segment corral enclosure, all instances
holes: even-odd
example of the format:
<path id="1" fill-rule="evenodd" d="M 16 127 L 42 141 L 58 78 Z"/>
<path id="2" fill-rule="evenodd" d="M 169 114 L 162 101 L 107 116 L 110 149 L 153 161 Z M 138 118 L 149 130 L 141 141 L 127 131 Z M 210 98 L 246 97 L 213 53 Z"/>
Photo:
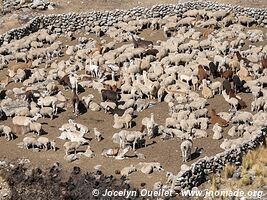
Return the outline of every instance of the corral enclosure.
<path id="1" fill-rule="evenodd" d="M 122 175 L 115 172 L 131 165 L 135 166 L 140 162 L 159 162 L 164 170 L 146 175 L 139 170 L 127 177 L 132 185 L 138 188 L 141 183 L 147 183 L 145 187 L 152 189 L 155 182 L 166 182 L 166 172 L 172 172 L 175 176 L 181 169 L 182 162 L 181 151 L 181 138 L 192 133 L 192 129 L 202 130 L 201 135 L 195 135 L 193 140 L 192 159 L 185 164 L 189 165 L 206 156 L 212 156 L 225 150 L 219 147 L 225 139 L 242 138 L 233 142 L 242 144 L 248 142 L 248 138 L 254 141 L 256 147 L 261 140 L 253 137 L 260 133 L 266 119 L 266 67 L 262 61 L 266 56 L 266 9 L 246 9 L 207 2 L 170 5 L 157 5 L 152 8 L 134 8 L 127 11 L 120 10 L 107 12 L 100 12 L 38 16 L 21 28 L 12 30 L 2 35 L 0 48 L 2 67 L 0 77 L 3 97 L 1 101 L 2 110 L 9 116 L 1 121 L 2 125 L 13 127 L 12 116 L 17 115 L 35 116 L 27 108 L 27 102 L 23 100 L 26 91 L 52 96 L 61 91 L 66 100 L 53 119 L 43 118 L 36 120 L 42 124 L 43 131 L 42 135 L 56 142 L 57 151 L 34 150 L 18 148 L 17 144 L 22 142 L 24 137 L 29 136 L 39 137 L 32 133 L 22 135 L 13 130 L 17 137 L 10 141 L 0 140 L 1 155 L 3 159 L 14 161 L 22 158 L 29 159 L 32 165 L 44 168 L 58 162 L 67 169 L 78 166 L 87 171 L 95 171 L 94 167 L 100 164 L 102 173 L 113 175 L 118 178 Z M 129 150 L 123 160 L 105 157 L 101 155 L 103 148 L 114 148 L 120 146 L 112 141 L 112 136 L 121 130 L 114 128 L 114 114 L 106 113 L 102 107 L 100 111 L 93 111 L 101 101 L 100 88 L 114 89 L 121 94 L 120 106 L 133 99 L 134 103 L 128 107 L 136 109 L 132 118 L 132 127 L 126 130 L 137 131 L 141 130 L 142 120 L 154 113 L 154 137 L 144 136 L 147 145 L 136 149 L 136 153 L 145 155 L 145 159 L 138 159 L 133 150 Z M 70 119 L 87 126 L 90 131 L 84 135 L 95 154 L 91 159 L 83 156 L 72 162 L 67 162 L 64 158 L 65 153 L 63 145 L 66 141 L 59 139 L 61 132 L 59 128 Z M 76 74 L 80 90 L 78 94 L 80 99 L 90 94 L 94 96 L 88 109 L 77 116 L 72 112 L 72 91 L 59 84 L 56 79 L 71 73 Z M 244 90 L 238 92 L 235 99 L 239 99 L 238 106 L 232 108 L 221 92 L 223 88 L 222 84 L 225 79 L 230 81 L 231 87 L 235 88 L 231 77 L 213 77 L 209 63 L 213 61 L 220 74 L 231 69 L 243 82 Z M 222 112 L 229 123 L 228 127 L 223 127 L 222 140 L 213 139 L 213 125 L 206 109 L 214 108 L 217 113 Z M 34 62 L 26 69 L 29 74 L 16 72 L 12 76 L 8 70 L 16 65 L 23 66 L 30 60 Z M 137 39 L 152 41 L 154 46 L 134 47 L 131 35 Z M 237 116 L 243 112 L 250 112 L 254 115 L 248 119 L 233 121 L 233 117 Z M 23 104 L 25 114 L 16 108 L 6 108 L 10 103 L 7 98 L 12 98 L 13 104 Z M 209 83 L 203 82 L 198 65 L 202 65 L 208 76 Z M 93 127 L 102 133 L 103 138 L 100 142 L 95 139 Z M 101 73 L 95 77 L 89 66 L 93 63 Z M 219 91 L 211 91 L 214 82 L 221 83 Z M 204 115 L 196 116 L 189 115 L 203 108 Z M 59 88 L 56 92 L 47 86 L 52 83 Z M 234 126 L 238 127 L 231 136 L 227 133 Z M 79 147 L 78 152 L 84 152 L 89 145 Z M 248 106 L 240 109 L 240 98 Z M 247 151 L 251 146 L 245 146 L 237 155 Z M 201 102 L 199 107 L 193 107 L 191 102 Z M 191 186 L 179 185 L 177 191 Z M 180 111 L 190 110 L 183 118 Z M 241 58 L 235 57 L 235 52 L 240 52 Z M 166 122 L 166 118 L 172 118 L 172 124 Z M 10 76 L 8 84 L 4 83 L 7 76 Z M 135 102 L 143 98 L 142 105 Z M 233 163 L 238 164 L 238 159 L 233 159 Z M 205 118 L 208 123 L 207 130 L 205 126 Z M 194 152 L 196 147 L 203 150 Z M 203 128 L 199 118 L 203 118 Z M 39 102 L 37 95 L 33 100 Z M 114 74 L 116 80 L 110 80 Z M 175 183 L 167 185 L 173 188 Z M 202 181 L 195 181 L 196 186 Z M 204 130 L 208 137 L 202 135 Z M 36 105 L 37 110 L 42 106 Z M 262 101 L 257 105 L 260 97 Z M 58 100 L 57 105 L 63 103 Z M 145 129 L 144 133 L 150 130 Z"/>

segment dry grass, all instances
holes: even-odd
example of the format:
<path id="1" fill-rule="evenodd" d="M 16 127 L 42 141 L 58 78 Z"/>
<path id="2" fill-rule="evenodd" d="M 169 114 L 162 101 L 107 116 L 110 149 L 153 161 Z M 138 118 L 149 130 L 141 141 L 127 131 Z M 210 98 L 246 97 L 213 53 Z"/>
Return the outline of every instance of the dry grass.
<path id="1" fill-rule="evenodd" d="M 216 191 L 222 189 L 226 189 L 224 188 L 235 190 L 239 189 L 243 190 L 252 189 L 258 190 L 260 188 L 267 185 L 267 148 L 264 146 L 250 152 L 243 158 L 242 163 L 241 178 L 238 180 L 231 179 L 236 170 L 236 166 L 230 165 L 226 165 L 222 171 L 220 177 L 213 174 L 210 177 L 210 182 L 208 188 L 212 191 Z"/>

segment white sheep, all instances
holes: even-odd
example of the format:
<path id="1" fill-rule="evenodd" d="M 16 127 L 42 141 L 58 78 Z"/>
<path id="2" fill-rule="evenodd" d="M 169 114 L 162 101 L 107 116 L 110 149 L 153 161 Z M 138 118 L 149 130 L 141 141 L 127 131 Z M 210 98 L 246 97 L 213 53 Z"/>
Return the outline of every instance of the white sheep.
<path id="1" fill-rule="evenodd" d="M 42 137 L 44 136 L 40 137 L 37 139 L 37 141 L 38 145 L 36 145 L 40 148 L 43 148 L 44 147 L 46 151 L 48 150 L 48 146 L 50 142 L 48 138 L 46 137 Z"/>
<path id="2" fill-rule="evenodd" d="M 234 137 L 232 136 L 236 136 L 237 127 L 235 126 L 233 126 L 229 129 L 228 134 L 228 135 Z"/>
<path id="3" fill-rule="evenodd" d="M 42 108 L 46 107 L 51 106 L 53 110 L 53 113 L 57 114 L 56 113 L 56 107 L 57 109 L 56 104 L 58 99 L 56 98 L 58 97 L 52 96 L 48 96 L 44 97 L 40 97 L 38 100 L 37 104 Z"/>
<path id="4" fill-rule="evenodd" d="M 132 117 L 131 115 L 126 113 L 125 115 L 125 112 L 121 117 L 117 115 L 119 114 L 114 114 L 114 123 L 113 128 L 120 129 L 124 127 L 129 128 L 131 128 L 132 122 Z"/>
<path id="5" fill-rule="evenodd" d="M 113 109 L 115 109 L 117 107 L 116 103 L 112 102 L 110 102 L 104 101 L 106 102 L 102 102 L 101 101 L 100 106 L 104 108 L 105 114 L 107 111 L 107 107 L 109 107 Z"/>
<path id="6" fill-rule="evenodd" d="M 214 133 L 212 138 L 216 140 L 218 140 L 222 138 L 223 137 L 222 133 L 223 131 L 222 126 L 221 128 L 217 122 L 213 127 L 212 129 Z"/>
<path id="7" fill-rule="evenodd" d="M 30 123 L 35 121 L 40 117 L 42 116 L 39 114 L 38 114 L 32 118 L 27 117 L 23 116 L 14 116 L 16 117 L 12 118 L 12 122 L 14 125 L 25 126 L 29 126 Z"/>
<path id="8" fill-rule="evenodd" d="M 43 118 L 48 117 L 50 117 L 50 120 L 53 120 L 54 116 L 54 112 L 55 113 L 53 109 L 54 108 L 48 107 L 44 107 L 39 110 L 41 111 L 39 111 Z M 57 111 L 57 108 L 56 109 Z"/>
<path id="9" fill-rule="evenodd" d="M 0 132 L 3 132 L 5 135 L 5 137 L 8 141 L 13 140 L 14 140 L 14 135 L 10 127 L 5 125 L 0 125 Z"/>
<path id="10" fill-rule="evenodd" d="M 29 149 L 29 145 L 30 146 L 34 149 L 34 147 L 37 147 L 38 146 L 38 142 L 37 142 L 36 138 L 28 136 L 28 137 L 23 138 L 23 144 L 24 148 Z"/>
<path id="11" fill-rule="evenodd" d="M 204 130 L 197 129 L 193 128 L 192 131 L 194 138 L 204 138 L 208 137 L 208 135 L 206 131 Z"/>
<path id="12" fill-rule="evenodd" d="M 141 173 L 150 174 L 157 171 L 162 171 L 164 170 L 160 163 L 158 162 L 151 162 L 147 163 L 143 162 L 138 163 L 136 166 L 135 166 L 137 170 L 143 172 Z"/>
<path id="13" fill-rule="evenodd" d="M 42 131 L 42 127 L 41 123 L 36 122 L 32 122 L 29 124 L 30 130 L 31 131 L 36 132 L 38 136 L 40 135 Z"/>

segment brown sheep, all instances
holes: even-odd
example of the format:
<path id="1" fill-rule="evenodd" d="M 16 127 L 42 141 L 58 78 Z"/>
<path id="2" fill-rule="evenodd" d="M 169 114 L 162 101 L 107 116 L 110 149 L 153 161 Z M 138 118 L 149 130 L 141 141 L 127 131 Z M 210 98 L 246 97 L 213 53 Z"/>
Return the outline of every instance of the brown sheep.
<path id="1" fill-rule="evenodd" d="M 228 70 L 227 70 L 223 72 L 221 70 L 221 76 L 226 79 L 232 79 L 233 73 L 234 72 L 230 69 Z"/>
<path id="2" fill-rule="evenodd" d="M 211 118 L 210 121 L 211 124 L 214 125 L 217 123 L 219 124 L 219 126 L 225 127 L 229 125 L 229 122 L 225 120 L 216 114 L 215 110 L 214 109 L 210 109 L 212 110 L 209 110 L 209 114 Z"/>
<path id="3" fill-rule="evenodd" d="M 198 68 L 198 76 L 199 82 L 203 83 L 202 82 L 203 79 L 207 79 L 208 76 L 207 73 L 202 65 L 199 65 Z"/>

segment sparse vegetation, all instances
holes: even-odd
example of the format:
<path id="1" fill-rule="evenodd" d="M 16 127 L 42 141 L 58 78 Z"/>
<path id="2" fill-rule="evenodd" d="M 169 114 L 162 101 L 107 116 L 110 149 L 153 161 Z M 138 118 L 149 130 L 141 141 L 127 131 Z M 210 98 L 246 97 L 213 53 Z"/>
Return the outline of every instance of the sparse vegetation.
<path id="1" fill-rule="evenodd" d="M 225 189 L 234 191 L 238 189 L 243 191 L 254 190 L 258 191 L 263 190 L 263 186 L 267 186 L 267 150 L 266 146 L 262 146 L 257 149 L 250 152 L 245 156 L 242 161 L 242 165 L 239 167 L 232 165 L 226 165 L 219 176 L 214 174 L 211 176 L 209 184 L 207 187 L 212 191 L 225 190 Z M 240 179 L 238 176 L 234 176 L 235 173 L 240 173 Z"/>

